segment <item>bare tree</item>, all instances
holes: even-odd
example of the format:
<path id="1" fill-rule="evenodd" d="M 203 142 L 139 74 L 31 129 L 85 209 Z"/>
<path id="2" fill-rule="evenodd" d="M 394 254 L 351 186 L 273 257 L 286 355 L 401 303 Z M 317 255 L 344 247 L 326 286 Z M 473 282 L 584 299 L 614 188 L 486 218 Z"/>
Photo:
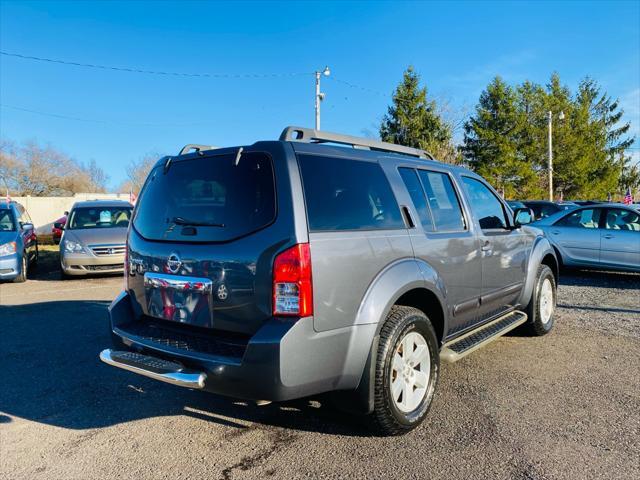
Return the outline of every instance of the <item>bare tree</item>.
<path id="1" fill-rule="evenodd" d="M 96 188 L 104 190 L 106 186 L 107 177 L 103 170 L 93 161 L 86 168 L 75 160 L 50 145 L 42 146 L 34 141 L 27 142 L 20 146 L 8 141 L 3 141 L 0 145 L 0 173 L 5 179 L 11 192 L 20 195 L 45 196 L 58 196 L 71 195 L 75 193 L 96 191 Z"/>
<path id="2" fill-rule="evenodd" d="M 126 168 L 127 180 L 121 185 L 120 190 L 122 191 L 131 191 L 135 193 L 139 193 L 149 173 L 157 161 L 162 155 L 155 153 L 149 153 L 137 160 L 132 160 Z M 126 188 L 126 190 L 121 189 Z"/>
<path id="3" fill-rule="evenodd" d="M 91 192 L 97 192 L 102 193 L 106 192 L 107 184 L 110 178 L 105 172 L 97 163 L 94 159 L 91 159 L 88 165 L 84 169 L 88 176 L 92 186 Z"/>

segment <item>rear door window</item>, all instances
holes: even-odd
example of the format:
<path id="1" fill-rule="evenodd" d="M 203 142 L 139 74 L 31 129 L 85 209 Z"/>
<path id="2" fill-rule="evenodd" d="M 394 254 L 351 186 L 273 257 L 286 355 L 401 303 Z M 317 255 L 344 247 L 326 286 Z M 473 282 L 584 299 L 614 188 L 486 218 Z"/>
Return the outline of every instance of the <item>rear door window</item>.
<path id="1" fill-rule="evenodd" d="M 385 229 L 403 229 L 404 227 L 399 208 L 387 179 L 379 164 L 374 162 L 310 155 L 300 155 L 299 159 L 310 231 L 368 230 Z"/>
<path id="2" fill-rule="evenodd" d="M 274 173 L 271 158 L 264 153 L 254 152 L 244 152 L 237 162 L 234 154 L 220 155 L 173 161 L 166 170 L 163 165 L 155 168 L 151 173 L 140 196 L 138 208 L 133 223 L 135 230 L 146 239 L 188 242 L 211 242 L 228 241 L 257 231 L 272 223 L 276 216 L 276 199 Z"/>
<path id="3" fill-rule="evenodd" d="M 466 226 L 460 203 L 450 178 L 447 174 L 419 169 L 419 175 L 426 193 L 436 230 L 445 232 L 466 230 Z"/>
<path id="4" fill-rule="evenodd" d="M 429 209 L 424 191 L 415 169 L 409 168 L 399 168 L 400 174 L 405 184 L 420 218 L 421 223 L 425 231 L 433 231 L 434 227 L 430 210 Z"/>
<path id="5" fill-rule="evenodd" d="M 612 230 L 619 230 L 640 232 L 640 213 L 633 212 L 625 209 L 609 209 L 606 214 L 605 221 L 605 229 Z"/>

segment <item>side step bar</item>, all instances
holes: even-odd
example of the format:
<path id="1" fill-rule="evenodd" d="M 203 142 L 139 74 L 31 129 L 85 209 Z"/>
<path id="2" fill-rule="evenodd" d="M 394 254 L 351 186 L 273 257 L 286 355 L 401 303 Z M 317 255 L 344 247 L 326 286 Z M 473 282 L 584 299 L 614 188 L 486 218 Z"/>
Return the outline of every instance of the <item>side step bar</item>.
<path id="1" fill-rule="evenodd" d="M 157 380 L 183 387 L 195 389 L 203 389 L 207 377 L 205 373 L 185 369 L 183 365 L 177 362 L 169 361 L 150 356 L 128 351 L 117 351 L 109 349 L 105 349 L 100 354 L 100 360 L 109 365 L 126 370 Z"/>
<path id="2" fill-rule="evenodd" d="M 452 363 L 457 361 L 476 350 L 507 333 L 527 321 L 527 316 L 524 312 L 518 311 L 513 311 L 461 336 L 449 342 L 445 343 L 440 353 L 440 360 L 447 363 Z"/>

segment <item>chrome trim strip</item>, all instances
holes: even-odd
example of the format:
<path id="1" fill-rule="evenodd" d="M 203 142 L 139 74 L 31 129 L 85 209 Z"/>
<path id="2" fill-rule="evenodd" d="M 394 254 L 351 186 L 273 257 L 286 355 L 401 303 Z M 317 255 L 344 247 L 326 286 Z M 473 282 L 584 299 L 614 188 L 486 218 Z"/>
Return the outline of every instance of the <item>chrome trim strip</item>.
<path id="1" fill-rule="evenodd" d="M 207 377 L 204 372 L 185 370 L 179 372 L 161 373 L 152 372 L 143 368 L 119 362 L 112 357 L 113 350 L 109 349 L 105 349 L 100 354 L 100 360 L 109 365 L 167 383 L 178 386 L 195 389 L 203 389 Z"/>
<path id="2" fill-rule="evenodd" d="M 204 278 L 172 275 L 166 274 L 146 272 L 144 275 L 144 286 L 146 287 L 170 289 L 181 291 L 192 291 L 204 294 L 210 294 L 212 291 L 212 282 L 209 278 Z"/>

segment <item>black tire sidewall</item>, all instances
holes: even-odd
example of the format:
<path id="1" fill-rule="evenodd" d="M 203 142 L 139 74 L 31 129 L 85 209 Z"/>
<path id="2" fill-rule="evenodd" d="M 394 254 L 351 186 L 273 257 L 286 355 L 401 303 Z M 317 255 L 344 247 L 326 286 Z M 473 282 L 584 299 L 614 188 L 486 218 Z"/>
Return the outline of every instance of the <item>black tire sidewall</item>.
<path id="1" fill-rule="evenodd" d="M 425 417 L 431 405 L 435 390 L 439 371 L 439 352 L 436 338 L 431 325 L 426 316 L 412 314 L 406 316 L 396 329 L 389 342 L 384 361 L 383 380 L 385 402 L 389 411 L 397 423 L 409 429 L 418 425 Z M 391 396 L 391 387 L 390 383 L 392 362 L 395 351 L 399 341 L 412 331 L 420 333 L 426 340 L 430 355 L 430 371 L 429 382 L 425 396 L 419 406 L 411 412 L 406 413 L 399 410 Z"/>
<path id="2" fill-rule="evenodd" d="M 555 319 L 555 314 L 557 298 L 557 285 L 552 271 L 547 265 L 540 265 L 533 294 L 532 299 L 528 313 L 530 317 L 530 324 L 538 335 L 543 335 L 551 331 L 554 325 Z M 551 317 L 547 323 L 543 323 L 540 314 L 540 300 L 542 287 L 543 283 L 547 279 L 551 280 L 552 287 L 554 308 Z"/>

